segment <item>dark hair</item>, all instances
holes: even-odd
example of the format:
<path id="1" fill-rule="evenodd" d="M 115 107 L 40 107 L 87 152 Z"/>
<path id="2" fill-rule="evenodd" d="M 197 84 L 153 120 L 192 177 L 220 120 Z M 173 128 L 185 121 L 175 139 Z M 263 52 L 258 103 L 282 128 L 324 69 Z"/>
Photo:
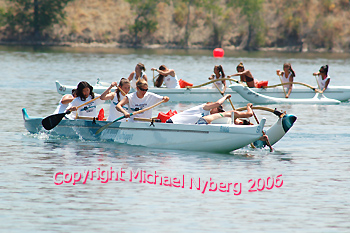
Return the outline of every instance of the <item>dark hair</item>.
<path id="1" fill-rule="evenodd" d="M 126 84 L 130 84 L 130 81 L 129 80 L 125 78 L 121 78 L 120 82 L 119 82 L 118 86 L 121 88 Z M 120 89 L 118 88 L 117 87 L 116 91 L 118 102 L 120 101 Z"/>
<path id="2" fill-rule="evenodd" d="M 217 68 L 221 74 L 223 79 L 224 77 L 225 79 L 225 73 L 224 73 L 222 65 L 216 65 L 214 68 L 214 69 Z"/>
<path id="3" fill-rule="evenodd" d="M 93 92 L 93 88 L 88 82 L 84 81 L 83 81 L 78 84 L 76 93 L 77 97 L 80 97 L 83 102 L 84 100 L 85 102 L 86 98 L 83 94 L 83 89 L 87 87 L 90 89 L 90 94 L 93 99 L 95 97 Z"/>
<path id="4" fill-rule="evenodd" d="M 325 74 L 328 75 L 328 67 L 329 69 L 328 65 L 323 65 L 325 66 L 321 66 L 320 70 L 323 69 Z"/>
<path id="5" fill-rule="evenodd" d="M 156 80 L 154 85 L 157 87 L 161 87 L 162 83 L 163 85 L 164 75 L 159 74 L 157 79 Z M 159 68 L 159 70 L 165 70 L 167 69 L 165 65 L 161 65 Z"/>
<path id="6" fill-rule="evenodd" d="M 74 94 L 76 94 L 77 90 L 77 89 L 76 88 L 72 89 L 72 92 L 71 92 L 74 97 Z"/>
<path id="7" fill-rule="evenodd" d="M 220 105 L 217 107 L 219 113 L 220 112 L 225 112 L 225 110 L 224 110 L 222 105 Z"/>
<path id="8" fill-rule="evenodd" d="M 284 63 L 284 66 L 288 66 L 289 68 L 289 70 L 292 74 L 293 79 L 296 75 L 293 69 L 292 68 L 291 63 Z"/>

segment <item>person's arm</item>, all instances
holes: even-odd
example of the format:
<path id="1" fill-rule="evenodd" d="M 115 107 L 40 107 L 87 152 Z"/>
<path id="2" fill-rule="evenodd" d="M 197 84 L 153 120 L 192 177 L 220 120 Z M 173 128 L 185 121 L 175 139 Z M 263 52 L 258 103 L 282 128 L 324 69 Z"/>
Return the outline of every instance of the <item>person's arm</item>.
<path id="1" fill-rule="evenodd" d="M 234 111 L 234 115 L 235 119 L 238 118 L 249 118 L 253 116 L 252 106 L 254 106 L 250 103 L 248 103 L 247 106 L 247 110 L 246 112 Z"/>
<path id="2" fill-rule="evenodd" d="M 61 101 L 62 104 L 68 104 L 72 102 L 75 98 L 75 97 L 70 94 L 65 94 L 67 95 L 64 95 Z"/>
<path id="3" fill-rule="evenodd" d="M 293 86 L 292 84 L 289 84 L 289 87 L 288 92 L 285 97 L 285 98 L 289 98 L 290 95 L 292 90 Z M 293 82 L 294 81 L 294 77 L 292 75 L 289 79 L 289 82 Z"/>
<path id="4" fill-rule="evenodd" d="M 317 72 L 313 73 L 313 76 L 316 76 L 320 75 L 320 72 Z"/>
<path id="5" fill-rule="evenodd" d="M 128 97 L 126 96 L 116 105 L 116 109 L 120 112 L 123 113 L 126 118 L 129 118 L 130 117 L 130 113 L 129 113 L 121 106 L 125 106 L 124 105 L 129 103 Z"/>
<path id="6" fill-rule="evenodd" d="M 226 95 L 219 99 L 218 101 L 210 103 L 206 103 L 203 107 L 204 110 L 208 111 L 214 108 L 218 107 L 223 104 L 226 99 L 231 98 L 231 95 L 230 94 L 226 94 Z"/>
<path id="7" fill-rule="evenodd" d="M 135 71 L 131 72 L 131 73 L 128 78 L 128 79 L 130 82 L 133 78 Z"/>
<path id="8" fill-rule="evenodd" d="M 213 74 L 207 79 L 212 80 L 215 78 L 215 74 Z"/>
<path id="9" fill-rule="evenodd" d="M 326 89 L 327 89 L 330 82 L 330 78 L 326 81 L 325 86 L 322 90 L 323 93 Z"/>
<path id="10" fill-rule="evenodd" d="M 165 76 L 170 75 L 174 77 L 175 75 L 175 71 L 173 69 L 169 69 L 166 71 L 160 70 L 156 68 L 152 68 L 151 70 L 153 71 L 154 70 L 158 72 L 160 74 Z"/>
<path id="11" fill-rule="evenodd" d="M 110 86 L 102 93 L 100 99 L 103 100 L 111 100 L 115 97 L 115 93 L 112 93 L 110 92 L 111 90 L 114 86 L 118 86 L 118 83 L 116 82 L 112 82 Z"/>
<path id="12" fill-rule="evenodd" d="M 145 75 L 144 73 L 143 78 L 147 83 L 148 81 L 148 79 L 146 74 Z"/>

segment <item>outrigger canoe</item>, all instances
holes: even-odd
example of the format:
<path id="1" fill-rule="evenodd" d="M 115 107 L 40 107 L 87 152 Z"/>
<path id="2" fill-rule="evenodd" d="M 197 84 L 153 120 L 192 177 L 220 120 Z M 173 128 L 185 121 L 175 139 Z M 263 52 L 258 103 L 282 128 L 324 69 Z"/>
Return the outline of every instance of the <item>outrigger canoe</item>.
<path id="1" fill-rule="evenodd" d="M 289 98 L 280 98 L 268 96 L 260 93 L 255 92 L 252 88 L 247 87 L 240 84 L 235 83 L 229 86 L 231 89 L 239 94 L 245 99 L 249 102 L 256 104 L 339 104 L 340 102 L 339 100 L 327 98 L 323 94 L 319 93 L 314 93 L 312 98 L 299 99 L 295 99 L 291 97 Z"/>
<path id="2" fill-rule="evenodd" d="M 172 102 L 204 102 L 217 101 L 221 96 L 221 95 L 216 88 L 211 88 L 211 86 L 204 86 L 200 88 L 184 88 L 176 89 L 160 88 L 150 87 L 148 91 L 158 94 L 162 96 L 168 96 Z M 328 98 L 335 99 L 341 101 L 347 101 L 350 97 L 350 86 L 330 86 L 325 92 Z M 295 99 L 310 99 L 315 96 L 315 92 L 309 88 L 307 88 L 302 86 L 294 85 L 290 98 Z M 254 92 L 271 97 L 278 98 L 284 98 L 285 96 L 282 86 L 272 88 L 251 88 Z M 58 93 L 63 95 L 66 94 L 70 94 L 73 88 L 76 88 L 76 86 L 63 85 L 58 81 L 56 81 L 56 88 Z M 230 94 L 232 95 L 231 99 L 235 102 L 246 102 L 248 101 L 235 91 L 234 91 L 227 87 L 225 94 Z M 101 94 L 110 86 L 104 83 L 98 83 L 92 87 L 94 87 L 94 93 Z"/>
<path id="3" fill-rule="evenodd" d="M 222 152 L 226 153 L 241 148 L 254 142 L 258 145 L 263 145 L 263 142 L 258 140 L 262 135 L 262 131 L 266 121 L 265 117 L 261 120 L 259 125 L 245 125 L 225 124 L 217 123 L 219 124 L 201 125 L 175 124 L 152 122 L 116 122 L 99 134 L 96 135 L 96 131 L 110 122 L 108 121 L 102 121 L 81 119 L 71 120 L 63 119 L 56 127 L 49 131 L 43 128 L 42 123 L 43 117 L 30 117 L 27 113 L 26 109 L 22 109 L 25 128 L 32 134 L 46 133 L 50 136 L 63 136 L 63 137 L 97 141 L 110 141 L 118 143 L 136 146 L 141 146 L 154 148 L 184 150 L 215 152 Z M 277 120 L 277 121 L 266 133 L 270 138 L 270 143 L 273 144 L 282 138 L 288 130 L 292 127 L 296 117 L 292 115 L 285 115 Z"/>

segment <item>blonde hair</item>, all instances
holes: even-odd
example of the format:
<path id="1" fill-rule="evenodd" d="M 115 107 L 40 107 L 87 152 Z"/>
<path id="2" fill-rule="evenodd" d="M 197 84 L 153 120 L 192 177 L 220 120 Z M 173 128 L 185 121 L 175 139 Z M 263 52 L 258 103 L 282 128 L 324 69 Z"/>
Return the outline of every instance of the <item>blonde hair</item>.
<path id="1" fill-rule="evenodd" d="M 146 85 L 144 84 L 148 85 L 147 81 L 143 79 L 141 79 L 139 78 L 136 83 L 136 86 L 140 88 L 141 87 L 142 89 L 143 85 Z"/>

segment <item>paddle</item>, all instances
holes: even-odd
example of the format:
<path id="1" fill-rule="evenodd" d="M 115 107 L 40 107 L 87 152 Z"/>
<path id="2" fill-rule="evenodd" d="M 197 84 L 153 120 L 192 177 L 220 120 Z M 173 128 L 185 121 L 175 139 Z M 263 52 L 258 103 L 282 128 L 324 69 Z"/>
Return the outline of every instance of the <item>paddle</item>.
<path id="1" fill-rule="evenodd" d="M 264 88 L 272 88 L 283 85 L 290 84 L 297 84 L 305 86 L 311 89 L 316 92 L 320 92 L 316 89 L 318 88 L 313 87 L 310 85 L 304 83 L 298 82 L 285 82 L 287 83 L 273 85 L 269 86 L 265 86 Z"/>
<path id="2" fill-rule="evenodd" d="M 319 90 L 318 92 L 321 93 L 323 93 L 323 91 L 321 91 L 320 85 L 317 78 L 317 75 L 315 75 L 315 77 Z"/>
<path id="3" fill-rule="evenodd" d="M 269 138 L 267 138 L 266 142 L 269 148 L 270 148 L 270 152 L 273 152 L 273 149 L 268 139 Z M 253 110 L 252 109 L 253 115 L 258 125 L 260 124 L 260 123 Z M 266 135 L 264 131 L 262 129 L 262 134 L 265 136 Z"/>
<path id="4" fill-rule="evenodd" d="M 122 116 L 109 123 L 108 123 L 100 128 L 96 131 L 95 135 L 97 135 L 114 123 L 120 120 L 125 118 L 125 114 L 124 116 Z M 155 107 L 159 105 L 164 102 L 166 101 L 164 100 L 161 101 L 151 106 L 141 110 L 131 113 L 130 112 L 130 117 L 134 115 L 142 113 Z"/>
<path id="5" fill-rule="evenodd" d="M 285 85 L 281 86 L 283 87 L 283 89 L 285 97 L 287 96 L 284 86 Z M 281 78 L 281 75 L 278 75 L 281 83 L 282 85 L 283 83 Z"/>
<path id="6" fill-rule="evenodd" d="M 220 89 L 215 82 L 213 83 L 222 96 L 224 96 L 224 94 Z M 234 106 L 230 98 L 228 98 L 228 100 L 230 103 L 233 110 L 235 110 Z"/>
<path id="7" fill-rule="evenodd" d="M 242 83 L 238 81 L 239 80 L 228 78 L 220 78 L 222 79 L 217 79 L 209 81 L 205 83 L 195 86 L 187 86 L 185 87 L 189 89 L 194 88 L 198 88 L 203 86 L 208 85 L 215 82 L 219 81 L 230 80 L 228 81 L 233 81 L 237 83 Z"/>
<path id="8" fill-rule="evenodd" d="M 65 111 L 67 112 L 51 115 L 43 119 L 42 122 L 43 127 L 47 130 L 50 130 L 57 126 L 63 118 L 66 115 L 72 113 L 69 111 Z M 77 109 L 96 100 L 100 98 L 100 96 L 99 96 L 83 104 L 78 106 Z"/>

